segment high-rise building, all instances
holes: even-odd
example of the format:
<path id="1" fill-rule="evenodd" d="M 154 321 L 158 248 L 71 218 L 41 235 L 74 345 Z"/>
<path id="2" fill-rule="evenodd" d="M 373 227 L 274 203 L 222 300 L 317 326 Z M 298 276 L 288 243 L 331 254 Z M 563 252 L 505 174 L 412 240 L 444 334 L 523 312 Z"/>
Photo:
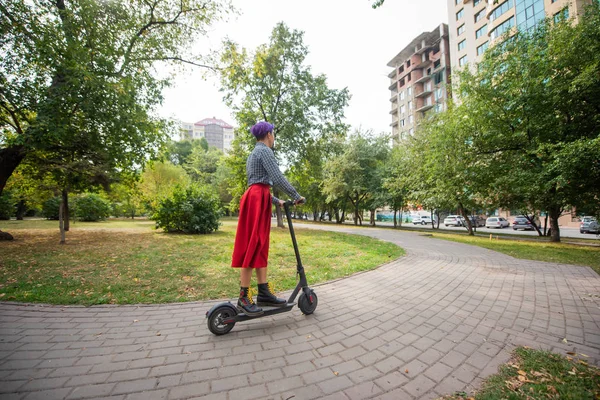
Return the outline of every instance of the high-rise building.
<path id="1" fill-rule="evenodd" d="M 450 71 L 450 62 L 448 28 L 448 24 L 441 24 L 430 32 L 425 32 L 416 37 L 386 65 L 394 69 L 387 75 L 391 80 L 389 88 L 391 92 L 391 101 L 392 133 L 395 140 L 401 140 L 414 133 L 418 123 L 428 112 L 436 112 L 445 109 L 448 94 Z"/>
<path id="2" fill-rule="evenodd" d="M 225 152 L 229 151 L 231 148 L 231 143 L 234 137 L 232 126 L 224 121 L 214 117 L 204 119 L 195 123 L 191 123 L 181 122 L 180 133 L 180 140 L 206 138 L 209 146 L 218 148 Z"/>
<path id="3" fill-rule="evenodd" d="M 451 65 L 454 68 L 460 68 L 468 64 L 475 64 L 480 61 L 486 49 L 505 33 L 510 31 L 530 29 L 545 18 L 550 17 L 556 20 L 572 16 L 576 18 L 582 12 L 584 5 L 589 4 L 594 0 L 448 0 Z"/>

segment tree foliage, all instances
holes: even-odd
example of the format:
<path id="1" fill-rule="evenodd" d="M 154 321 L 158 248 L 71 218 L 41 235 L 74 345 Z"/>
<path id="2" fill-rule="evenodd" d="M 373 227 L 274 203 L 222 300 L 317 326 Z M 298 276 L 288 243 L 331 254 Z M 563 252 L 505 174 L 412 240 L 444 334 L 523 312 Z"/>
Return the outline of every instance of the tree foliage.
<path id="1" fill-rule="evenodd" d="M 546 211 L 550 217 L 553 241 L 560 241 L 558 219 L 565 210 L 572 207 L 598 212 L 600 195 L 600 59 L 600 5 L 594 4 L 575 24 L 570 20 L 555 24 L 549 21 L 534 30 L 522 32 L 489 49 L 476 71 L 465 69 L 460 75 L 458 92 L 461 96 L 461 108 L 466 110 L 464 125 L 476 126 L 477 130 L 472 130 L 472 147 L 480 159 L 489 169 L 486 174 L 489 194 L 498 193 L 494 203 L 499 206 Z"/>
<path id="2" fill-rule="evenodd" d="M 207 2 L 200 0 L 134 0 L 125 2 L 84 0 L 59 0 L 53 1 L 31 0 L 0 3 L 0 88 L 0 193 L 14 170 L 24 158 L 36 154 L 41 165 L 47 165 L 67 186 L 75 179 L 88 182 L 91 177 L 127 170 L 134 165 L 143 165 L 148 156 L 155 153 L 158 143 L 164 139 L 165 122 L 154 117 L 154 109 L 162 100 L 162 89 L 170 82 L 154 74 L 153 67 L 163 61 L 198 64 L 198 57 L 188 52 L 195 38 L 205 33 L 207 25 L 222 15 L 228 8 L 228 2 Z"/>
<path id="3" fill-rule="evenodd" d="M 308 151 L 321 141 L 323 137 L 343 136 L 347 130 L 347 126 L 343 123 L 344 111 L 350 97 L 347 89 L 329 89 L 325 75 L 314 75 L 309 67 L 304 64 L 308 51 L 303 42 L 303 32 L 289 29 L 284 23 L 278 23 L 273 30 L 268 44 L 261 45 L 252 53 L 233 42 L 226 40 L 221 57 L 222 66 L 221 71 L 222 89 L 226 103 L 234 110 L 238 127 L 228 165 L 237 181 L 232 183 L 233 202 L 238 201 L 246 186 L 245 161 L 254 144 L 254 138 L 249 133 L 249 128 L 261 119 L 275 124 L 276 147 L 275 153 L 279 160 L 289 165 L 302 164 L 308 158 Z"/>

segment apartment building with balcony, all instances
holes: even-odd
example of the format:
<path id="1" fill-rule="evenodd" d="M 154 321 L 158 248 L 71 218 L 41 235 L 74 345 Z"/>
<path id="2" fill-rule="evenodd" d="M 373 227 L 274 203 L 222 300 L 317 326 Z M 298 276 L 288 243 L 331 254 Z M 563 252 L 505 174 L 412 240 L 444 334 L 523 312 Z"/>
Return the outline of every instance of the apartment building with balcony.
<path id="1" fill-rule="evenodd" d="M 448 28 L 448 24 L 441 24 L 431 31 L 422 33 L 414 39 L 391 60 L 387 65 L 393 69 L 389 74 L 391 95 L 390 99 L 392 120 L 392 133 L 395 140 L 402 140 L 415 132 L 419 121 L 430 112 L 445 110 L 450 78 L 450 58 Z"/>
<path id="2" fill-rule="evenodd" d="M 180 122 L 180 140 L 206 138 L 209 146 L 215 147 L 227 153 L 231 148 L 231 143 L 234 137 L 233 126 L 222 120 L 214 118 L 206 118 L 195 123 Z"/>
<path id="3" fill-rule="evenodd" d="M 507 32 L 532 28 L 546 17 L 550 17 L 556 19 L 574 17 L 580 15 L 585 5 L 590 4 L 593 0 L 448 0 L 450 55 L 452 68 L 461 68 L 468 64 L 475 65 L 480 61 L 486 49 Z"/>

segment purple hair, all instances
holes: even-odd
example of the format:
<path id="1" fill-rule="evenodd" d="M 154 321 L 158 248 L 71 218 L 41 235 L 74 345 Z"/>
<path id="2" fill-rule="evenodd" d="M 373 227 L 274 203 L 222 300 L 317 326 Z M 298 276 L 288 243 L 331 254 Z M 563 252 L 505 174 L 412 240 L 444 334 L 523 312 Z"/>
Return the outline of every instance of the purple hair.
<path id="1" fill-rule="evenodd" d="M 259 140 L 265 137 L 268 133 L 273 131 L 275 126 L 265 121 L 261 121 L 251 127 L 251 133 Z"/>

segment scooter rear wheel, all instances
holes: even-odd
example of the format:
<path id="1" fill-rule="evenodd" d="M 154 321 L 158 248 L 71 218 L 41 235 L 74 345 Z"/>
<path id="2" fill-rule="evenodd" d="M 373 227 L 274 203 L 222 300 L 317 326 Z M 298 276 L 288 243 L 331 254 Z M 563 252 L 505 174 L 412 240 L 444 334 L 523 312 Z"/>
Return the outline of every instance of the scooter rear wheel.
<path id="1" fill-rule="evenodd" d="M 209 318 L 207 322 L 208 328 L 213 334 L 218 335 L 222 335 L 226 334 L 234 328 L 235 322 L 224 324 L 222 321 L 229 318 L 234 317 L 236 314 L 234 310 L 230 307 L 226 306 L 222 306 L 213 311 Z"/>
<path id="2" fill-rule="evenodd" d="M 302 293 L 299 298 L 298 305 L 299 309 L 304 313 L 302 314 L 308 315 L 312 314 L 315 310 L 318 304 L 318 299 L 316 293 L 312 290 L 310 290 L 311 299 L 308 298 L 305 293 Z M 311 303 L 310 299 L 312 301 L 312 305 Z"/>

